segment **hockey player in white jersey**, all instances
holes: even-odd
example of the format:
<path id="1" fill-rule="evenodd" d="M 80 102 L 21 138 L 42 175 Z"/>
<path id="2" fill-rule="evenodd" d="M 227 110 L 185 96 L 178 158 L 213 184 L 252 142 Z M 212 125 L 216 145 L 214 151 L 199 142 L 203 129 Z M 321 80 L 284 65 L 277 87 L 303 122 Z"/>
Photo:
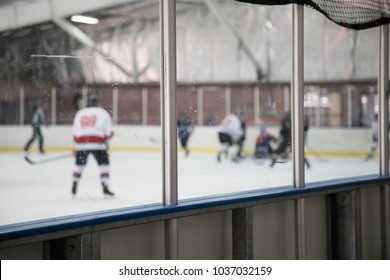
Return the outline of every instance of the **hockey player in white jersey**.
<path id="1" fill-rule="evenodd" d="M 243 131 L 241 126 L 241 122 L 238 116 L 233 114 L 228 114 L 222 121 L 219 126 L 218 135 L 219 140 L 220 144 L 220 148 L 218 152 L 217 157 L 218 162 L 222 161 L 221 160 L 221 154 L 225 154 L 227 157 L 229 148 L 238 143 L 238 142 L 243 134 Z M 234 155 L 233 160 L 235 159 Z"/>
<path id="2" fill-rule="evenodd" d="M 75 163 L 73 175 L 73 180 L 72 193 L 74 196 L 77 192 L 77 188 L 84 168 L 87 163 L 89 154 L 93 155 L 97 162 L 99 167 L 101 183 L 103 188 L 103 194 L 111 196 L 115 194 L 109 190 L 109 158 L 107 142 L 112 138 L 113 134 L 111 118 L 107 111 L 102 108 L 98 107 L 98 103 L 97 96 L 90 96 L 89 107 L 82 109 L 76 113 L 73 123 L 73 135 L 75 159 Z"/>

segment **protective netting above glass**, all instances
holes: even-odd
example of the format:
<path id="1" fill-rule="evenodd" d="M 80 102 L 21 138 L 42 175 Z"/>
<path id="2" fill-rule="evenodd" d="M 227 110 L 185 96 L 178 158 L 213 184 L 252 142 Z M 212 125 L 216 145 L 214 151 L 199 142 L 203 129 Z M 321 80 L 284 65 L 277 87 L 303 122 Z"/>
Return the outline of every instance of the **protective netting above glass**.
<path id="1" fill-rule="evenodd" d="M 353 29 L 365 29 L 375 27 L 390 22 L 390 0 L 238 0 L 236 1 L 265 5 L 275 5 L 298 4 L 305 5 L 313 8 L 324 14 L 328 18 L 332 21 L 342 26 Z"/>

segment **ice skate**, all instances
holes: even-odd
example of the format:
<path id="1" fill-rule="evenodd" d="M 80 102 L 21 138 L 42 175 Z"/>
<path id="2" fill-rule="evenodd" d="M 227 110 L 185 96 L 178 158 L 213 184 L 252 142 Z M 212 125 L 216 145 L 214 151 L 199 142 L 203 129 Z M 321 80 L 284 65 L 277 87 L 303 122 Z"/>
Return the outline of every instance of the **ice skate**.
<path id="1" fill-rule="evenodd" d="M 111 192 L 105 184 L 101 184 L 103 185 L 103 193 L 106 195 L 113 196 L 114 194 L 115 193 Z"/>
<path id="2" fill-rule="evenodd" d="M 272 168 L 275 164 L 277 162 L 278 156 L 274 154 L 271 156 L 271 161 L 270 168 Z"/>
<path id="3" fill-rule="evenodd" d="M 103 192 L 105 195 L 114 196 L 114 193 L 112 192 L 107 188 L 103 189 Z"/>
<path id="4" fill-rule="evenodd" d="M 368 153 L 365 159 L 365 161 L 367 161 L 373 158 L 373 154 L 372 153 Z"/>
<path id="5" fill-rule="evenodd" d="M 71 195 L 76 195 L 77 191 L 77 185 L 75 182 L 72 187 L 71 193 L 73 194 Z"/>
<path id="6" fill-rule="evenodd" d="M 240 162 L 240 157 L 236 155 L 237 156 L 233 156 L 232 159 L 233 162 L 238 163 Z"/>

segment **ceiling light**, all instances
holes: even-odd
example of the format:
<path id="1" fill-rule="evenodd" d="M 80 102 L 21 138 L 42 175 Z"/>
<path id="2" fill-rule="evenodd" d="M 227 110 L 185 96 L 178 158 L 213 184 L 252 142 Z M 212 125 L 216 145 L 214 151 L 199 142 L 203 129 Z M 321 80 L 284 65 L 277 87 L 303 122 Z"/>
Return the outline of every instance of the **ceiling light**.
<path id="1" fill-rule="evenodd" d="M 273 29 L 273 25 L 271 21 L 267 20 L 265 24 L 268 30 L 269 28 L 270 30 Z"/>
<path id="2" fill-rule="evenodd" d="M 73 15 L 71 18 L 72 21 L 75 22 L 83 23 L 88 24 L 96 24 L 100 21 L 96 18 L 86 16 L 78 15 Z"/>

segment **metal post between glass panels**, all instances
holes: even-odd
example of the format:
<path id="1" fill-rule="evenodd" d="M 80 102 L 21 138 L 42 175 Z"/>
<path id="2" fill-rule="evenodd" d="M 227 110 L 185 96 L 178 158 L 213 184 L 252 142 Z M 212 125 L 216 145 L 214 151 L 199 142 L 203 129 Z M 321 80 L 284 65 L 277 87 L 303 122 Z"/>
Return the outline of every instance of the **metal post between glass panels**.
<path id="1" fill-rule="evenodd" d="M 254 251 L 253 244 L 254 246 L 253 237 L 253 207 L 242 207 L 244 208 L 232 209 L 232 230 L 233 252 L 233 260 L 253 260 L 253 249 Z"/>
<path id="2" fill-rule="evenodd" d="M 162 92 L 162 117 L 163 155 L 163 204 L 168 206 L 177 205 L 178 201 L 177 178 L 177 159 L 176 110 L 176 42 L 176 0 L 164 1 L 160 0 L 160 15 L 162 18 L 162 53 L 161 64 L 162 78 L 161 82 Z M 178 259 L 177 219 L 165 220 L 165 259 Z"/>
<path id="3" fill-rule="evenodd" d="M 380 176 L 389 176 L 389 153 L 388 126 L 389 112 L 388 108 L 389 104 L 389 47 L 389 25 L 385 25 L 380 27 L 379 66 L 378 89 L 379 95 L 379 134 L 380 172 Z M 390 185 L 381 186 L 380 196 L 381 194 L 381 212 L 382 244 L 382 259 L 389 259 L 390 255 Z"/>
<path id="4" fill-rule="evenodd" d="M 165 150 L 164 168 L 165 172 L 165 189 L 164 204 L 171 205 L 176 205 L 178 201 L 177 186 L 177 153 L 176 110 L 176 23 L 175 16 L 176 18 L 175 0 L 163 1 L 163 22 L 164 52 L 163 56 L 164 64 L 164 80 L 162 81 L 164 89 L 164 114 L 162 117 L 163 122 L 162 126 L 165 136 L 163 145 Z"/>
<path id="5" fill-rule="evenodd" d="M 304 168 L 303 164 L 304 154 L 303 129 L 303 80 L 304 82 L 303 75 L 303 54 L 304 56 L 303 47 L 303 6 L 301 5 L 294 4 L 293 7 L 292 27 L 293 25 L 292 48 L 292 82 L 291 80 L 292 96 L 291 110 L 292 114 L 292 134 L 293 166 L 293 183 L 295 188 L 304 188 Z M 306 259 L 305 232 L 305 200 L 299 197 L 295 202 L 294 206 L 295 214 L 295 237 L 296 259 Z"/>
<path id="6" fill-rule="evenodd" d="M 303 98 L 303 85 L 304 81 L 303 72 L 304 63 L 303 40 L 303 6 L 299 5 L 294 5 L 293 12 L 293 41 L 292 86 L 292 106 L 291 111 L 292 123 L 293 165 L 294 187 L 304 187 L 304 172 L 303 163 L 304 153 L 303 130 L 303 117 L 304 113 Z"/>
<path id="7" fill-rule="evenodd" d="M 380 152 L 380 174 L 383 176 L 389 176 L 389 161 L 388 150 L 389 152 L 388 143 L 388 112 L 389 114 L 388 106 L 389 106 L 387 93 L 388 85 L 389 77 L 388 79 L 389 71 L 388 69 L 389 65 L 389 26 L 385 25 L 380 28 L 380 40 L 379 63 L 378 92 L 379 92 L 379 121 L 380 125 L 379 130 Z"/>

